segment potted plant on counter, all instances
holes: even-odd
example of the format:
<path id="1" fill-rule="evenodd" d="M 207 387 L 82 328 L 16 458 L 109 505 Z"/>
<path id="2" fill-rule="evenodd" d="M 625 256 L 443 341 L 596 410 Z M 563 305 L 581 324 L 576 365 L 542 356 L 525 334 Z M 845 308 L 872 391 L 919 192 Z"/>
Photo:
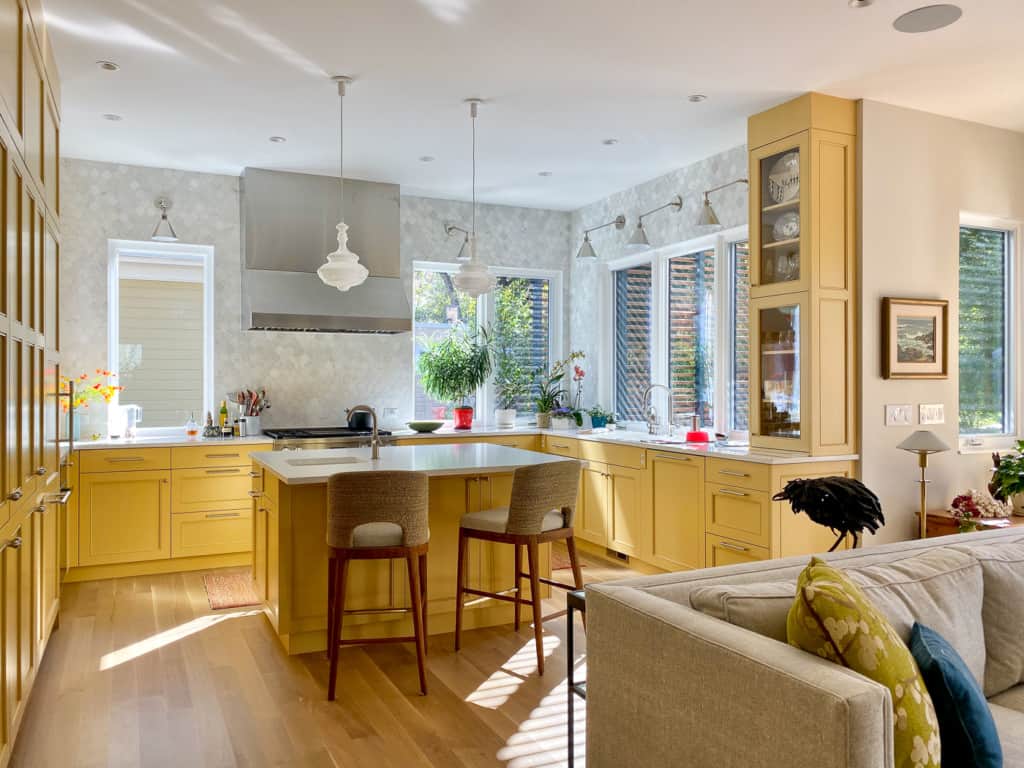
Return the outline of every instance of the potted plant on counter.
<path id="1" fill-rule="evenodd" d="M 483 330 L 473 333 L 458 325 L 448 335 L 428 344 L 420 356 L 418 366 L 424 391 L 431 397 L 454 405 L 454 429 L 468 429 L 472 427 L 474 409 L 466 402 L 486 381 L 492 370 L 492 351 L 487 332 Z"/>
<path id="2" fill-rule="evenodd" d="M 1013 507 L 1013 515 L 1024 515 L 1024 440 L 1017 442 L 1017 448 L 1015 453 L 1004 454 L 994 453 L 992 457 L 994 465 L 993 475 L 988 487 L 991 494 L 995 500 L 1009 502 Z"/>
<path id="3" fill-rule="evenodd" d="M 516 425 L 517 411 L 516 407 L 521 399 L 529 395 L 531 382 L 528 374 L 520 363 L 510 356 L 499 356 L 496 367 L 495 382 L 495 390 L 497 401 L 497 407 L 495 411 L 495 425 L 500 428 L 514 427 Z"/>
<path id="4" fill-rule="evenodd" d="M 572 408 L 562 406 L 554 409 L 551 413 L 551 428 L 557 430 L 568 430 L 578 425 Z"/>
<path id="5" fill-rule="evenodd" d="M 599 405 L 594 405 L 589 411 L 592 427 L 596 429 L 605 428 L 610 424 L 614 423 L 614 415 L 610 412 L 605 410 Z"/>
<path id="6" fill-rule="evenodd" d="M 534 373 L 535 386 L 538 393 L 535 402 L 537 409 L 537 426 L 542 429 L 551 428 L 552 414 L 562 403 L 563 398 L 569 394 L 562 383 L 566 374 L 568 367 L 576 361 L 585 357 L 583 351 L 574 351 L 566 358 L 555 362 L 549 370 L 539 369 Z"/>

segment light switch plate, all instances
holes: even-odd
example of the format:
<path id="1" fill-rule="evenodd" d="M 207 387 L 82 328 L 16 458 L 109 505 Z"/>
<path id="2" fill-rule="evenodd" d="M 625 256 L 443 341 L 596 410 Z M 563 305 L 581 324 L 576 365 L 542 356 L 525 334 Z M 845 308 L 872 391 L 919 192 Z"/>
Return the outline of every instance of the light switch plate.
<path id="1" fill-rule="evenodd" d="M 893 405 L 887 404 L 885 407 L 885 426 L 908 426 L 912 424 L 913 416 L 913 410 L 911 404 L 897 404 Z"/>
<path id="2" fill-rule="evenodd" d="M 939 403 L 935 404 L 919 404 L 919 423 L 922 425 L 936 425 L 945 423 L 944 412 L 944 404 Z"/>

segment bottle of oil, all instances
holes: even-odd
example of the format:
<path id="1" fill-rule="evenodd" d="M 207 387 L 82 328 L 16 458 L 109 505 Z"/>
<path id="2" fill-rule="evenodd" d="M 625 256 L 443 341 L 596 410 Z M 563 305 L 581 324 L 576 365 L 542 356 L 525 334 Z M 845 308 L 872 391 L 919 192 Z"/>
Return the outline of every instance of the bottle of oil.
<path id="1" fill-rule="evenodd" d="M 222 400 L 221 403 L 219 413 L 219 425 L 221 428 L 222 432 L 227 425 L 228 427 L 228 410 L 226 404 L 226 400 Z"/>

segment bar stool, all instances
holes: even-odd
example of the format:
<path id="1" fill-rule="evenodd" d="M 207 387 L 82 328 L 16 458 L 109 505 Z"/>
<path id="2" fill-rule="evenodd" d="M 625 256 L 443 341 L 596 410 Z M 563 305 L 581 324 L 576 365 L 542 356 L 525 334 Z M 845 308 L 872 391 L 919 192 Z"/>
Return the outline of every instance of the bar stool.
<path id="1" fill-rule="evenodd" d="M 575 461 L 562 461 L 518 468 L 514 473 L 509 507 L 467 513 L 462 516 L 460 524 L 457 571 L 455 650 L 460 649 L 464 594 L 492 598 L 515 603 L 514 628 L 519 631 L 521 605 L 526 604 L 532 607 L 538 669 L 540 676 L 544 671 L 541 605 L 539 591 L 541 583 L 568 590 L 583 589 L 582 573 L 578 562 L 573 533 L 573 524 L 580 477 L 580 464 Z M 515 548 L 515 588 L 494 594 L 466 587 L 466 553 L 470 539 L 512 544 Z M 538 576 L 538 549 L 540 544 L 565 540 L 573 573 L 574 586 Z M 531 600 L 522 599 L 521 580 L 525 577 L 530 579 Z M 529 574 L 522 572 L 522 547 L 527 551 Z"/>
<path id="2" fill-rule="evenodd" d="M 327 500 L 328 590 L 328 653 L 330 661 L 328 701 L 334 700 L 340 646 L 372 643 L 415 642 L 421 692 L 426 695 L 425 657 L 426 653 L 426 633 L 428 521 L 428 477 L 420 472 L 381 471 L 377 472 L 339 473 L 328 478 Z M 389 608 L 345 611 L 345 593 L 349 562 L 355 560 L 402 558 L 407 562 L 414 635 L 410 636 L 342 640 L 342 625 L 345 613 L 391 612 Z"/>

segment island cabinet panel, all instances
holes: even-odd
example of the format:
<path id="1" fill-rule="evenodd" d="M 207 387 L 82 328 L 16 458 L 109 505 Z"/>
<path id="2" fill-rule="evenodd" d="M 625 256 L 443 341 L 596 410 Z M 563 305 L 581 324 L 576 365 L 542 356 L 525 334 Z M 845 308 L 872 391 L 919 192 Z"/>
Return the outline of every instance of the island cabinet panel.
<path id="1" fill-rule="evenodd" d="M 651 452 L 649 456 L 651 496 L 649 529 L 646 533 L 645 553 L 649 553 L 650 564 L 671 571 L 703 568 L 705 559 L 704 485 L 705 481 L 705 459 L 678 454 Z"/>
<path id="2" fill-rule="evenodd" d="M 580 491 L 575 523 L 575 536 L 584 541 L 603 547 L 608 547 L 608 466 L 599 462 L 589 462 L 582 471 Z"/>
<path id="3" fill-rule="evenodd" d="M 170 471 L 81 473 L 79 489 L 79 563 L 84 566 L 166 559 L 171 556 L 170 505 Z"/>

